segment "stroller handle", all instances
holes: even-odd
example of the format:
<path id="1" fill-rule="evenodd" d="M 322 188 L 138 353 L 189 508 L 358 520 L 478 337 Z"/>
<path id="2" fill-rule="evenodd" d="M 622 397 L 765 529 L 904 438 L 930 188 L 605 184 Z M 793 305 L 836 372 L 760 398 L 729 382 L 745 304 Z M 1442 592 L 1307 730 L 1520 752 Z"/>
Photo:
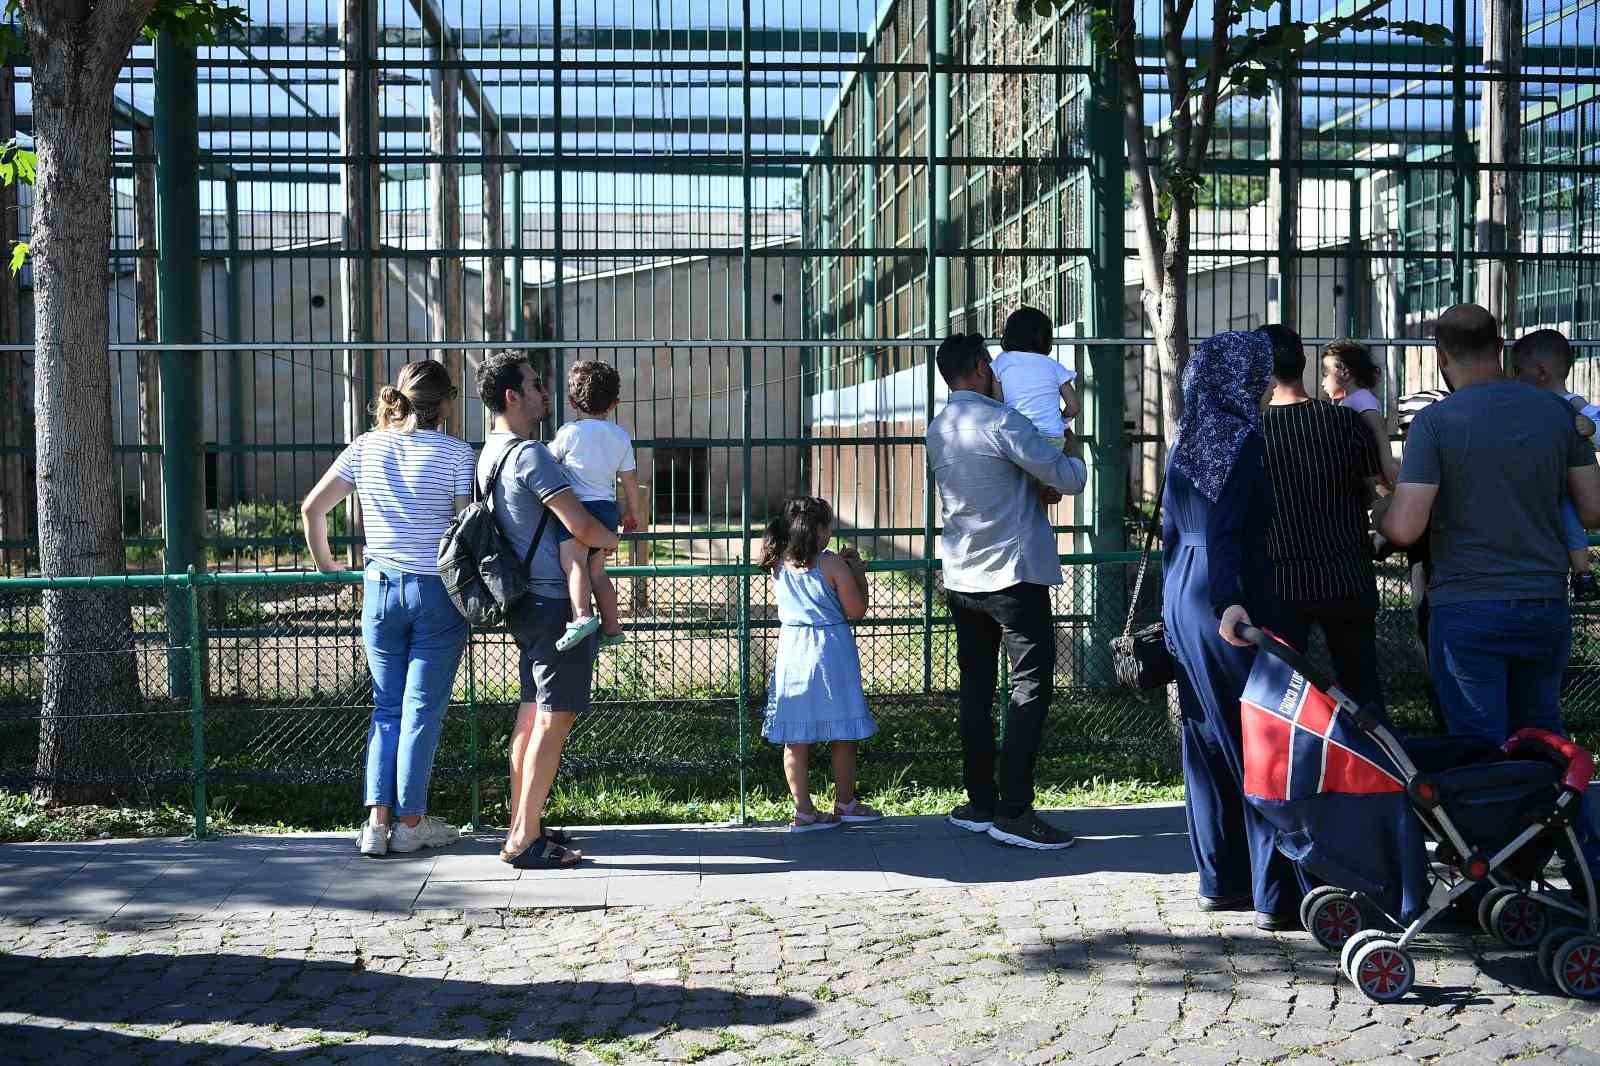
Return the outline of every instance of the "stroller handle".
<path id="1" fill-rule="evenodd" d="M 1574 792 L 1581 793 L 1585 792 L 1593 776 L 1595 765 L 1593 756 L 1586 750 L 1565 737 L 1543 730 L 1529 727 L 1519 730 L 1508 739 L 1502 747 L 1505 752 L 1510 753 L 1524 745 L 1545 747 L 1566 761 L 1566 768 L 1563 778 L 1563 785 Z"/>
<path id="2" fill-rule="evenodd" d="M 1235 631 L 1236 635 L 1253 645 L 1259 650 L 1280 660 L 1305 678 L 1312 686 L 1325 692 L 1337 689 L 1334 680 L 1322 672 L 1301 653 L 1278 638 L 1269 631 L 1253 626 L 1239 625 Z"/>

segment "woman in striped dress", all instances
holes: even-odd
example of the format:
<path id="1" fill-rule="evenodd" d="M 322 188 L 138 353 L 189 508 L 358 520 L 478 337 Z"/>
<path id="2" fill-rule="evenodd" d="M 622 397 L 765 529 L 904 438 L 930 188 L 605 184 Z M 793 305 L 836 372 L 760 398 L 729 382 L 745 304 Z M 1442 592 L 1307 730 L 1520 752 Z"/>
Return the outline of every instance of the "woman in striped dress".
<path id="1" fill-rule="evenodd" d="M 382 389 L 375 408 L 375 427 L 349 444 L 303 502 L 302 515 L 307 543 L 319 572 L 339 570 L 329 546 L 326 516 L 333 507 L 355 491 L 360 501 L 366 540 L 362 625 L 363 640 L 374 686 L 374 709 L 368 735 L 364 800 L 370 814 L 357 839 L 360 853 L 371 856 L 449 845 L 459 839 L 459 831 L 426 813 L 428 788 L 436 746 L 470 627 L 448 598 L 437 570 L 438 543 L 453 517 L 470 499 L 475 460 L 471 446 L 439 428 L 447 406 L 457 394 L 442 363 L 427 359 L 403 366 L 395 384 Z"/>

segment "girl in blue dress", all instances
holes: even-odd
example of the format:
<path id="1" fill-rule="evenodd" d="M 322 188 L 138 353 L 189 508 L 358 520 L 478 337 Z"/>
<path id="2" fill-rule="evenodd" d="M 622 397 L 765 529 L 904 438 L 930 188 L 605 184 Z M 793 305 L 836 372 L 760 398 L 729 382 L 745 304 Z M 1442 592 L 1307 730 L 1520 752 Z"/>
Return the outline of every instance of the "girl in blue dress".
<path id="1" fill-rule="evenodd" d="M 856 794 L 857 742 L 873 735 L 878 729 L 866 703 L 857 648 L 847 621 L 864 617 L 868 593 L 864 564 L 854 549 L 825 550 L 831 536 L 832 510 L 827 501 L 814 497 L 791 497 L 767 529 L 758 565 L 771 574 L 780 624 L 776 660 L 771 671 L 763 735 L 770 742 L 784 744 L 784 772 L 796 805 L 791 833 L 835 828 L 844 823 L 876 821 L 882 815 L 860 801 Z M 828 741 L 835 780 L 835 804 L 832 812 L 817 811 L 809 791 L 808 770 L 811 744 Z"/>

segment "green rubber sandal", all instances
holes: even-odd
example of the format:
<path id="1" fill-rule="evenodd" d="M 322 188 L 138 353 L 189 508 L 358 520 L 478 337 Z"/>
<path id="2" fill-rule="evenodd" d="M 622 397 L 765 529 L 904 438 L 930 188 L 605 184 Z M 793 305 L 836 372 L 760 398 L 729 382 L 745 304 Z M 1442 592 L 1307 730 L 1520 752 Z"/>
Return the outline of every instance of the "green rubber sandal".
<path id="1" fill-rule="evenodd" d="M 583 619 L 568 623 L 563 634 L 555 643 L 555 649 L 559 652 L 565 652 L 575 647 L 599 629 L 601 620 L 596 616 L 590 616 Z"/>

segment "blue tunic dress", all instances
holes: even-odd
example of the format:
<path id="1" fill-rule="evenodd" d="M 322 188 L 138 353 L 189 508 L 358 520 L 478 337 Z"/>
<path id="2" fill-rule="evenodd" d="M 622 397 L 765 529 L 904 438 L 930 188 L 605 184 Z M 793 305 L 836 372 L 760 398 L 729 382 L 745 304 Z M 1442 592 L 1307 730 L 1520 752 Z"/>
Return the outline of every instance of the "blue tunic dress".
<path id="1" fill-rule="evenodd" d="M 838 596 L 818 564 L 800 572 L 782 563 L 774 569 L 773 586 L 780 624 L 777 654 L 770 675 L 763 736 L 772 743 L 805 743 L 860 740 L 872 736 L 878 729 L 866 703 L 857 648 Z"/>
<path id="2" fill-rule="evenodd" d="M 1203 896 L 1215 899 L 1250 894 L 1259 913 L 1287 914 L 1297 909 L 1302 887 L 1292 862 L 1275 849 L 1273 828 L 1244 802 L 1240 701 L 1256 652 L 1226 643 L 1217 631 L 1221 612 L 1233 604 L 1243 604 L 1255 626 L 1273 628 L 1278 612 L 1272 565 L 1265 540 L 1275 506 L 1262 436 L 1252 432 L 1245 440 L 1216 503 L 1209 501 L 1185 474 L 1169 465 L 1163 498 L 1164 590 L 1163 614 L 1169 645 L 1177 661 L 1188 827 Z"/>

